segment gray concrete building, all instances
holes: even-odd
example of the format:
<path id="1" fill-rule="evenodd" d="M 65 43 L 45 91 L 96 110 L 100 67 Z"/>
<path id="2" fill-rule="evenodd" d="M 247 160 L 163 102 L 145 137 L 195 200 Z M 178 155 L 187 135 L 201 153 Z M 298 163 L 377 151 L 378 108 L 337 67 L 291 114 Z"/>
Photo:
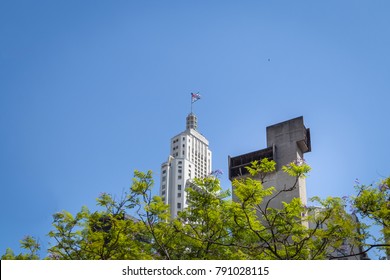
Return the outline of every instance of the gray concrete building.
<path id="1" fill-rule="evenodd" d="M 289 189 L 294 185 L 295 179 L 282 171 L 282 166 L 286 165 L 292 162 L 300 162 L 304 161 L 304 154 L 311 151 L 310 129 L 305 127 L 302 116 L 293 119 L 269 126 L 266 129 L 267 148 L 232 157 L 228 156 L 229 172 L 229 179 L 232 181 L 237 178 L 249 175 L 245 167 L 250 165 L 255 160 L 259 161 L 265 158 L 276 161 L 276 171 L 268 176 L 266 182 L 263 184 L 266 188 L 272 186 L 276 187 L 276 192 Z M 306 192 L 306 183 L 304 178 L 300 178 L 294 190 L 282 192 L 276 199 L 272 200 L 269 206 L 273 208 L 280 208 L 282 205 L 282 201 L 289 202 L 296 197 L 300 198 L 305 205 L 307 201 Z"/>

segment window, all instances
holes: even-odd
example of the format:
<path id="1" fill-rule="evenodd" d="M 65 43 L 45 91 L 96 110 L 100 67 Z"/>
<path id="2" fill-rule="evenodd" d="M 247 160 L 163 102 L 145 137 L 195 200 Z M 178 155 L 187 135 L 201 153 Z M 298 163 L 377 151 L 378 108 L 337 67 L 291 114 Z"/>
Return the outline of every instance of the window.
<path id="1" fill-rule="evenodd" d="M 181 193 L 178 193 L 177 196 L 179 198 L 181 198 Z"/>
<path id="2" fill-rule="evenodd" d="M 180 209 L 181 209 L 181 203 L 177 203 L 177 208 Z"/>
<path id="3" fill-rule="evenodd" d="M 178 190 L 182 190 L 182 187 L 179 183 L 178 188 Z"/>
<path id="4" fill-rule="evenodd" d="M 166 172 L 166 170 L 163 170 L 163 174 L 167 173 Z"/>
<path id="5" fill-rule="evenodd" d="M 180 175 L 179 174 L 178 179 L 182 179 L 182 176 Z"/>
<path id="6" fill-rule="evenodd" d="M 162 195 L 164 196 L 166 192 L 164 191 L 162 191 Z"/>
<path id="7" fill-rule="evenodd" d="M 182 169 L 178 169 L 178 173 L 182 173 Z"/>
<path id="8" fill-rule="evenodd" d="M 182 164 L 182 161 L 179 161 L 178 164 Z"/>

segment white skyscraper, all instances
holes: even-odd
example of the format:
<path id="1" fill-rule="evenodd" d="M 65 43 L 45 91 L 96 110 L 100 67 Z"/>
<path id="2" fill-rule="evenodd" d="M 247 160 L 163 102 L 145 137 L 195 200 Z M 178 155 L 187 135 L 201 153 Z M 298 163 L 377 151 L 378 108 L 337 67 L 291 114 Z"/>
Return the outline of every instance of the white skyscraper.
<path id="1" fill-rule="evenodd" d="M 185 187 L 194 178 L 200 178 L 210 175 L 212 168 L 212 154 L 209 148 L 209 142 L 204 136 L 197 131 L 197 117 L 191 112 L 186 119 L 186 130 L 171 139 L 170 155 L 167 161 L 163 163 L 161 167 L 160 190 L 160 195 L 165 203 L 170 205 L 170 212 L 172 218 L 176 217 L 178 212 L 184 209 L 187 205 Z"/>

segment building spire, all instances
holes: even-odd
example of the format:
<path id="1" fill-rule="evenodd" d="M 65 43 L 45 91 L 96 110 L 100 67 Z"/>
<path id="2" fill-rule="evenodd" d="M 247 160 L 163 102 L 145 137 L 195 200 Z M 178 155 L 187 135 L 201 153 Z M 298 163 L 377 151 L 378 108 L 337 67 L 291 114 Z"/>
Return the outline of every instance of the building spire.
<path id="1" fill-rule="evenodd" d="M 186 128 L 187 130 L 192 129 L 197 130 L 197 117 L 192 112 L 187 116 L 186 121 Z"/>

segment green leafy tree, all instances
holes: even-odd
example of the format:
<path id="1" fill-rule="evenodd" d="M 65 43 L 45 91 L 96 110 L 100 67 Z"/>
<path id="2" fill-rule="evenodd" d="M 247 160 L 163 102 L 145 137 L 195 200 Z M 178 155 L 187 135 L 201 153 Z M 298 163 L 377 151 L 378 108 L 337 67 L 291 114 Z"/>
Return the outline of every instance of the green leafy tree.
<path id="1" fill-rule="evenodd" d="M 344 209 L 344 204 L 340 199 L 330 198 L 323 200 L 316 198 L 312 199 L 320 206 L 309 208 L 302 204 L 301 199 L 295 198 L 289 203 L 283 202 L 283 207 L 276 209 L 269 206 L 271 201 L 279 196 L 282 192 L 294 190 L 297 186 L 299 178 L 304 177 L 310 171 L 310 167 L 304 163 L 292 163 L 283 167 L 283 171 L 295 178 L 294 184 L 288 188 L 276 192 L 274 187 L 264 188 L 263 183 L 267 175 L 275 171 L 275 162 L 265 159 L 260 162 L 253 162 L 248 169 L 249 173 L 260 180 L 249 177 L 233 181 L 238 202 L 235 203 L 234 218 L 236 222 L 234 233 L 242 243 L 238 245 L 244 248 L 250 258 L 257 259 L 321 259 L 328 258 L 332 253 L 332 248 L 338 248 L 345 238 L 354 236 L 356 224 L 347 214 Z"/>
<path id="2" fill-rule="evenodd" d="M 146 173 L 135 171 L 132 185 L 128 194 L 126 193 L 122 199 L 117 201 L 110 194 L 102 193 L 97 200 L 97 204 L 102 207 L 103 211 L 91 213 L 85 206 L 74 218 L 69 212 L 64 211 L 53 215 L 54 220 L 53 225 L 54 229 L 49 234 L 57 243 L 48 250 L 50 254 L 49 258 L 61 259 L 137 259 L 170 258 L 165 234 L 170 231 L 169 225 L 160 221 L 167 218 L 168 212 L 160 197 L 151 197 L 151 190 L 153 183 L 152 175 L 150 171 Z M 128 211 L 137 212 L 137 218 L 127 215 Z"/>
<path id="3" fill-rule="evenodd" d="M 182 253 L 176 258 L 185 259 L 240 259 L 244 257 L 240 253 L 233 249 L 234 245 L 231 229 L 233 225 L 233 221 L 231 213 L 232 205 L 231 201 L 225 199 L 230 196 L 230 191 L 222 191 L 219 180 L 214 175 L 203 179 L 195 179 L 187 189 L 187 201 L 188 207 L 179 213 L 178 217 L 174 225 L 180 234 L 181 239 Z"/>
<path id="4" fill-rule="evenodd" d="M 9 248 L 7 249 L 5 254 L 3 255 L 1 259 L 6 260 L 35 260 L 39 259 L 39 257 L 38 253 L 40 249 L 40 245 L 38 241 L 38 240 L 33 237 L 28 235 L 29 236 L 24 237 L 20 242 L 20 247 L 26 251 L 28 252 L 24 253 L 21 253 L 17 255 L 14 254 L 13 250 Z"/>
<path id="5" fill-rule="evenodd" d="M 373 240 L 373 243 L 365 243 L 364 246 L 367 251 L 373 248 L 378 248 L 385 251 L 388 259 L 390 259 L 390 177 L 381 181 L 377 186 L 360 184 L 357 180 L 355 187 L 357 191 L 357 195 L 352 197 L 351 201 L 352 205 L 357 214 L 361 216 L 364 221 L 362 230 L 365 232 L 366 236 Z M 374 225 L 378 225 L 382 234 L 379 237 L 371 235 L 368 230 Z"/>

